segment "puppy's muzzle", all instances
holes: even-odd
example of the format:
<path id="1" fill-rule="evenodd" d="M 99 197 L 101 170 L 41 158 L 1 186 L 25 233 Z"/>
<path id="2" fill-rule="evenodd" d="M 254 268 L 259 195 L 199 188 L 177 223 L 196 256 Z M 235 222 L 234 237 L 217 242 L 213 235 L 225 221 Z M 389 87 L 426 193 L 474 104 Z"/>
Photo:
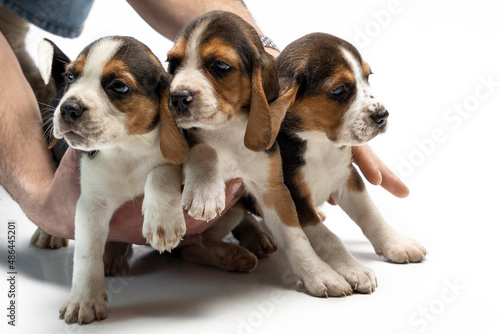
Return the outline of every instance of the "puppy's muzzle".
<path id="1" fill-rule="evenodd" d="M 378 110 L 376 111 L 372 114 L 370 116 L 373 120 L 378 128 L 383 128 L 387 123 L 387 121 L 389 114 L 387 110 L 383 109 L 384 110 Z"/>
<path id="2" fill-rule="evenodd" d="M 69 124 L 75 123 L 82 115 L 87 109 L 87 107 L 81 102 L 77 100 L 73 99 L 69 99 L 65 102 L 64 102 L 60 109 L 60 111 L 61 117 L 63 121 Z"/>
<path id="3" fill-rule="evenodd" d="M 195 94 L 189 90 L 183 89 L 171 93 L 170 98 L 173 111 L 178 114 L 182 114 L 185 116 L 189 117 L 190 113 L 188 109 L 194 99 Z"/>

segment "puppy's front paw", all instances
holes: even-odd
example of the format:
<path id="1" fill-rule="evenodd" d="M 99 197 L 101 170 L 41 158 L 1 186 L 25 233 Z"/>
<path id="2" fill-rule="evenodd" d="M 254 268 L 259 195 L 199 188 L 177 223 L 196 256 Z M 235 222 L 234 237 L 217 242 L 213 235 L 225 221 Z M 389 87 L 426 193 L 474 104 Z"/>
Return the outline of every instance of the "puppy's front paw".
<path id="1" fill-rule="evenodd" d="M 160 208 L 144 207 L 144 220 L 142 233 L 150 245 L 161 253 L 165 251 L 171 252 L 182 240 L 182 238 L 186 232 L 186 227 L 183 214 L 179 207 L 168 211 L 168 205 L 165 205 L 161 211 Z"/>
<path id="2" fill-rule="evenodd" d="M 42 249 L 57 249 L 68 245 L 68 239 L 53 236 L 49 234 L 38 228 L 33 235 L 31 239 L 30 243 Z"/>
<path id="3" fill-rule="evenodd" d="M 59 314 L 60 319 L 64 319 L 69 324 L 78 323 L 79 325 L 90 323 L 95 320 L 99 321 L 105 319 L 107 316 L 107 311 L 106 307 L 107 297 L 106 293 L 103 291 L 92 298 L 90 297 L 71 297 L 61 308 Z"/>
<path id="4" fill-rule="evenodd" d="M 303 277 L 302 280 L 298 282 L 299 288 L 304 287 L 309 292 L 315 296 L 322 297 L 344 297 L 352 294 L 353 290 L 348 282 L 344 278 L 331 268 L 326 265 L 318 269 L 312 270 Z"/>
<path id="5" fill-rule="evenodd" d="M 188 184 L 184 189 L 182 196 L 182 205 L 185 210 L 187 210 L 190 216 L 198 220 L 208 221 L 215 218 L 216 216 L 221 214 L 225 207 L 225 185 L 222 181 L 211 184 L 198 184 L 190 186 Z"/>
<path id="6" fill-rule="evenodd" d="M 427 253 L 426 249 L 414 240 L 398 233 L 394 233 L 378 245 L 374 245 L 375 250 L 378 255 L 383 256 L 395 263 L 411 263 L 418 262 L 424 259 Z"/>
<path id="7" fill-rule="evenodd" d="M 378 285 L 376 277 L 373 271 L 360 263 L 346 263 L 334 269 L 345 278 L 347 282 L 351 285 L 352 289 L 360 293 L 364 293 L 369 294 L 373 293 Z"/>

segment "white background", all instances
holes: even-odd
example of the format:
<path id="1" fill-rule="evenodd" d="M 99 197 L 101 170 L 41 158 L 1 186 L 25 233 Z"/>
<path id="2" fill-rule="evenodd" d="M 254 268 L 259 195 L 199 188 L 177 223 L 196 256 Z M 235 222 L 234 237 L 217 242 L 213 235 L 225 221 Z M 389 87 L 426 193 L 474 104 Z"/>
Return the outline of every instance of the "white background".
<path id="1" fill-rule="evenodd" d="M 356 45 L 375 73 L 371 78 L 372 87 L 385 103 L 391 115 L 389 131 L 372 141 L 372 146 L 388 165 L 405 179 L 412 192 L 406 200 L 396 199 L 379 187 L 368 187 L 374 200 L 392 226 L 423 244 L 430 253 L 423 263 L 397 266 L 378 258 L 359 230 L 338 207 L 325 207 L 328 226 L 339 235 L 357 258 L 376 272 L 379 286 L 374 294 L 322 299 L 298 292 L 288 278 L 289 268 L 281 251 L 263 260 L 253 273 L 236 274 L 190 264 L 168 256 L 159 256 L 146 247 L 137 247 L 129 277 L 106 279 L 110 299 L 108 320 L 82 327 L 70 326 L 58 319 L 58 310 L 70 293 L 73 243 L 66 249 L 54 251 L 39 250 L 29 245 L 29 238 L 35 229 L 5 192 L 0 188 L 0 267 L 5 278 L 0 277 L 0 324 L 9 333 L 128 333 L 139 331 L 149 333 L 360 333 L 365 332 L 389 334 L 418 333 L 468 333 L 491 334 L 500 332 L 499 315 L 498 224 L 499 177 L 498 140 L 500 93 L 500 22 L 494 1 L 391 1 L 387 0 L 339 1 L 246 1 L 261 29 L 282 48 L 294 39 L 315 31 L 332 33 Z M 51 37 L 71 58 L 97 37 L 114 34 L 134 36 L 149 45 L 162 61 L 172 44 L 151 30 L 124 1 L 98 0 L 89 16 L 84 34 L 76 40 L 65 40 L 34 29 L 29 36 L 29 49 L 34 52 L 41 37 Z M 6 223 L 12 219 L 17 221 L 18 316 L 16 329 L 6 325 L 7 290 Z"/>

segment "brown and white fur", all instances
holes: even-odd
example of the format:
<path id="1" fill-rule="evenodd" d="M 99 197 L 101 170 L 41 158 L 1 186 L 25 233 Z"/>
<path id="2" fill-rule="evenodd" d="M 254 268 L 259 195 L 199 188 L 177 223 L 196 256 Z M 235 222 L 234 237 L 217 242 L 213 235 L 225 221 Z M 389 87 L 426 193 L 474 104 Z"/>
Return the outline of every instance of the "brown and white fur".
<path id="1" fill-rule="evenodd" d="M 54 137 L 64 139 L 73 148 L 81 151 L 81 193 L 76 208 L 73 282 L 70 297 L 60 310 L 60 317 L 70 323 L 86 323 L 105 318 L 107 297 L 104 288 L 103 255 L 109 229 L 109 222 L 115 210 L 124 203 L 144 194 L 142 210 L 144 215 L 143 234 L 152 247 L 160 251 L 170 250 L 178 244 L 186 230 L 181 204 L 181 166 L 172 164 L 182 164 L 188 155 L 187 143 L 174 122 L 168 108 L 169 77 L 158 60 L 145 45 L 130 37 L 105 37 L 91 44 L 83 50 L 75 61 L 71 62 L 52 42 L 45 40 L 40 43 L 39 50 L 41 75 L 47 84 L 51 77 L 56 81 L 64 80 L 64 92 L 54 114 Z M 53 72 L 57 68 L 62 68 L 64 73 Z"/>
<path id="2" fill-rule="evenodd" d="M 278 84 L 275 61 L 264 49 L 257 33 L 250 25 L 236 15 L 227 12 L 215 11 L 203 15 L 189 23 L 180 33 L 168 55 L 170 73 L 174 75 L 171 87 L 171 100 L 170 109 L 178 125 L 188 130 L 188 138 L 191 143 L 190 154 L 183 168 L 185 186 L 182 198 L 183 205 L 194 218 L 209 220 L 219 214 L 224 207 L 224 185 L 227 180 L 241 177 L 246 190 L 254 199 L 257 209 L 288 259 L 294 273 L 299 277 L 298 283 L 315 296 L 344 296 L 352 293 L 351 285 L 318 256 L 301 228 L 291 196 L 283 181 L 280 150 L 275 140 L 288 104 L 281 102 L 289 96 L 278 98 Z"/>
<path id="3" fill-rule="evenodd" d="M 354 47 L 346 41 L 328 34 L 314 33 L 303 37 L 290 44 L 277 59 L 279 80 L 284 93 L 292 89 L 297 91 L 283 123 L 278 139 L 282 155 L 285 182 L 290 190 L 296 206 L 301 226 L 318 254 L 326 262 L 336 268 L 339 254 L 332 245 L 338 243 L 337 238 L 323 224 L 315 209 L 331 197 L 359 226 L 372 244 L 377 254 L 397 263 L 418 262 L 426 256 L 426 250 L 415 241 L 402 235 L 389 226 L 371 200 L 362 180 L 352 164 L 351 146 L 364 144 L 377 135 L 386 131 L 388 113 L 384 106 L 373 93 L 368 81 L 371 69 Z"/>

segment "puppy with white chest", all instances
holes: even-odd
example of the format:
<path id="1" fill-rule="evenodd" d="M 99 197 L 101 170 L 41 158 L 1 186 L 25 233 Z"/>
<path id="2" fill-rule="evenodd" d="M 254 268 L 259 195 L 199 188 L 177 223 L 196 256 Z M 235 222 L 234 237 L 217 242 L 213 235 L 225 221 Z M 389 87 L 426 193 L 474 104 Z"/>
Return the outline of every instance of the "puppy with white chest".
<path id="1" fill-rule="evenodd" d="M 302 227 L 320 257 L 335 268 L 343 264 L 332 246 L 338 240 L 322 223 L 315 209 L 331 197 L 359 226 L 372 244 L 377 254 L 397 263 L 418 262 L 426 256 L 426 250 L 415 241 L 400 234 L 388 225 L 369 197 L 361 178 L 352 164 L 351 146 L 362 145 L 387 129 L 388 113 L 383 104 L 373 94 L 368 82 L 371 69 L 354 47 L 346 41 L 328 34 L 314 33 L 303 37 L 290 44 L 277 59 L 279 80 L 284 93 L 294 89 L 298 92 L 293 97 L 278 138 L 283 160 L 284 178 L 294 200 Z"/>
<path id="2" fill-rule="evenodd" d="M 209 220 L 221 212 L 224 207 L 224 191 L 225 181 L 235 178 L 241 178 L 247 193 L 252 196 L 263 219 L 287 257 L 295 274 L 299 277 L 299 282 L 312 294 L 318 296 L 343 296 L 352 293 L 352 288 L 340 275 L 318 257 L 300 226 L 293 201 L 283 181 L 280 151 L 275 139 L 288 105 L 282 102 L 287 96 L 278 99 L 278 84 L 275 61 L 265 50 L 256 31 L 246 22 L 236 15 L 227 12 L 215 11 L 201 16 L 186 25 L 176 39 L 174 47 L 168 52 L 169 72 L 174 75 L 171 87 L 171 111 L 178 125 L 188 130 L 188 137 L 191 143 L 190 154 L 183 168 L 185 183 L 182 199 L 182 204 L 194 218 Z"/>
<path id="3" fill-rule="evenodd" d="M 39 44 L 40 69 L 43 78 L 47 84 L 52 76 L 57 85 L 64 86 L 64 93 L 54 113 L 53 125 L 55 137 L 66 141 L 73 148 L 81 151 L 81 194 L 77 203 L 75 222 L 75 242 L 73 281 L 70 298 L 60 310 L 60 317 L 71 323 L 86 323 L 105 318 L 107 297 L 104 288 L 103 254 L 109 229 L 109 222 L 116 209 L 126 202 L 144 194 L 143 207 L 144 220 L 142 233 L 152 247 L 160 251 L 170 250 L 178 244 L 186 230 L 181 204 L 181 166 L 188 154 L 187 142 L 176 125 L 168 109 L 168 97 L 170 78 L 158 60 L 145 45 L 130 37 L 105 37 L 91 44 L 72 62 L 51 41 L 45 40 Z"/>

